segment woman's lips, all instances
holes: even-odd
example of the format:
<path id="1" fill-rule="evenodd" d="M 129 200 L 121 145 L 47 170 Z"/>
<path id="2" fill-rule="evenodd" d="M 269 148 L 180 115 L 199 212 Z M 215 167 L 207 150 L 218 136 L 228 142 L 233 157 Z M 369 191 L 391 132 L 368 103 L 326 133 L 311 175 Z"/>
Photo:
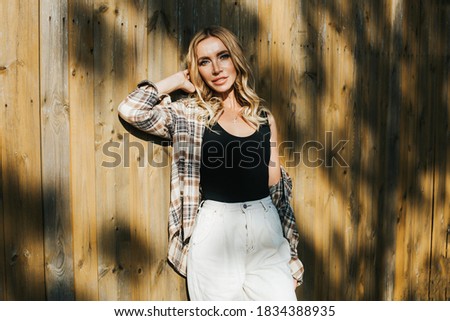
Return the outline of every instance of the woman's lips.
<path id="1" fill-rule="evenodd" d="M 224 84 L 227 80 L 227 77 L 223 77 L 219 78 L 211 81 L 216 85 L 220 85 Z"/>

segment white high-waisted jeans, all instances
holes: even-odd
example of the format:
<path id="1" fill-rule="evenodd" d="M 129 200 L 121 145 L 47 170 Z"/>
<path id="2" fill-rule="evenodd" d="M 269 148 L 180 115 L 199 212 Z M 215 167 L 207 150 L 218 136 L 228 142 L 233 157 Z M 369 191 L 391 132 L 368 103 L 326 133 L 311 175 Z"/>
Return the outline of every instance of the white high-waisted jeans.
<path id="1" fill-rule="evenodd" d="M 207 200 L 200 206 L 190 244 L 187 266 L 187 278 L 189 295 L 191 300 L 279 300 L 288 301 L 297 300 L 295 295 L 294 282 L 288 264 L 290 260 L 290 250 L 287 240 L 283 237 L 281 225 L 278 213 L 269 196 L 261 200 L 238 203 L 225 203 Z"/>

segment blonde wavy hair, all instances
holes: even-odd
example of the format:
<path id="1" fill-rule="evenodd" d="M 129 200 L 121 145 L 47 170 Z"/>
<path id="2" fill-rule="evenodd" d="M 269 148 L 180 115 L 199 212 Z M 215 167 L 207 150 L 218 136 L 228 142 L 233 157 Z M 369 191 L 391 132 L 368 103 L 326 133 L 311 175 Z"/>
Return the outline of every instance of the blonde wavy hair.
<path id="1" fill-rule="evenodd" d="M 237 38 L 234 34 L 225 28 L 220 26 L 211 26 L 205 28 L 198 32 L 192 39 L 189 45 L 188 53 L 186 58 L 190 79 L 197 91 L 191 97 L 195 100 L 198 105 L 204 109 L 208 118 L 206 124 L 209 128 L 217 121 L 223 112 L 224 107 L 221 99 L 215 95 L 215 93 L 203 80 L 198 69 L 198 58 L 196 54 L 196 50 L 199 43 L 209 37 L 215 37 L 222 41 L 229 53 L 236 70 L 237 76 L 234 85 L 235 95 L 239 104 L 244 107 L 241 114 L 245 121 L 253 125 L 258 129 L 260 125 L 267 121 L 267 118 L 261 116 L 261 111 L 269 112 L 266 108 L 261 105 L 262 100 L 256 93 L 254 89 L 254 80 L 250 66 L 244 56 L 242 47 Z"/>

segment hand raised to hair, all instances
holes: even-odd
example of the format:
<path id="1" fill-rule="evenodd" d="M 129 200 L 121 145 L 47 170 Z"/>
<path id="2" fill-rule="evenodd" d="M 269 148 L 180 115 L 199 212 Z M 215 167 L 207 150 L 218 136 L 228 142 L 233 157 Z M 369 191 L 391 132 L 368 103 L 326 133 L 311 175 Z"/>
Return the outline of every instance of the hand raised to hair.
<path id="1" fill-rule="evenodd" d="M 180 71 L 174 74 L 170 75 L 170 76 L 159 81 L 155 84 L 159 92 L 169 94 L 174 91 L 178 90 L 182 90 L 188 93 L 195 93 L 195 86 L 190 82 L 189 73 L 187 69 L 186 70 Z"/>
<path id="2" fill-rule="evenodd" d="M 191 83 L 189 75 L 189 71 L 187 69 L 177 73 L 177 76 L 179 76 L 180 86 L 179 84 L 179 89 L 180 89 L 188 93 L 194 93 L 195 91 L 195 86 Z"/>

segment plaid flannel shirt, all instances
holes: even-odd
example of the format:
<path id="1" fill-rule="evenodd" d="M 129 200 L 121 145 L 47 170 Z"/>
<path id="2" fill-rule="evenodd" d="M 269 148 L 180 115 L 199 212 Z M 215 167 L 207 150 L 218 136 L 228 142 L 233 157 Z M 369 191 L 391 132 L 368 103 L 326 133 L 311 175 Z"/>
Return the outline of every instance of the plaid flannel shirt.
<path id="1" fill-rule="evenodd" d="M 205 118 L 200 107 L 195 104 L 192 99 L 182 99 L 172 103 L 168 95 L 159 95 L 154 84 L 148 81 L 142 81 L 137 88 L 124 99 L 119 106 L 119 116 L 135 127 L 156 136 L 172 141 L 171 188 L 168 226 L 169 232 L 168 260 L 181 275 L 186 276 L 186 262 L 189 245 L 189 239 L 192 233 L 197 212 L 201 200 L 200 189 L 200 175 L 202 138 L 205 127 Z M 276 185 L 270 187 L 270 193 L 273 203 L 277 207 L 283 227 L 284 236 L 289 242 L 291 254 L 290 268 L 293 277 L 301 283 L 303 276 L 303 265 L 297 254 L 297 247 L 299 236 L 292 207 L 291 206 L 292 182 L 286 171 L 282 168 L 282 177 Z"/>

